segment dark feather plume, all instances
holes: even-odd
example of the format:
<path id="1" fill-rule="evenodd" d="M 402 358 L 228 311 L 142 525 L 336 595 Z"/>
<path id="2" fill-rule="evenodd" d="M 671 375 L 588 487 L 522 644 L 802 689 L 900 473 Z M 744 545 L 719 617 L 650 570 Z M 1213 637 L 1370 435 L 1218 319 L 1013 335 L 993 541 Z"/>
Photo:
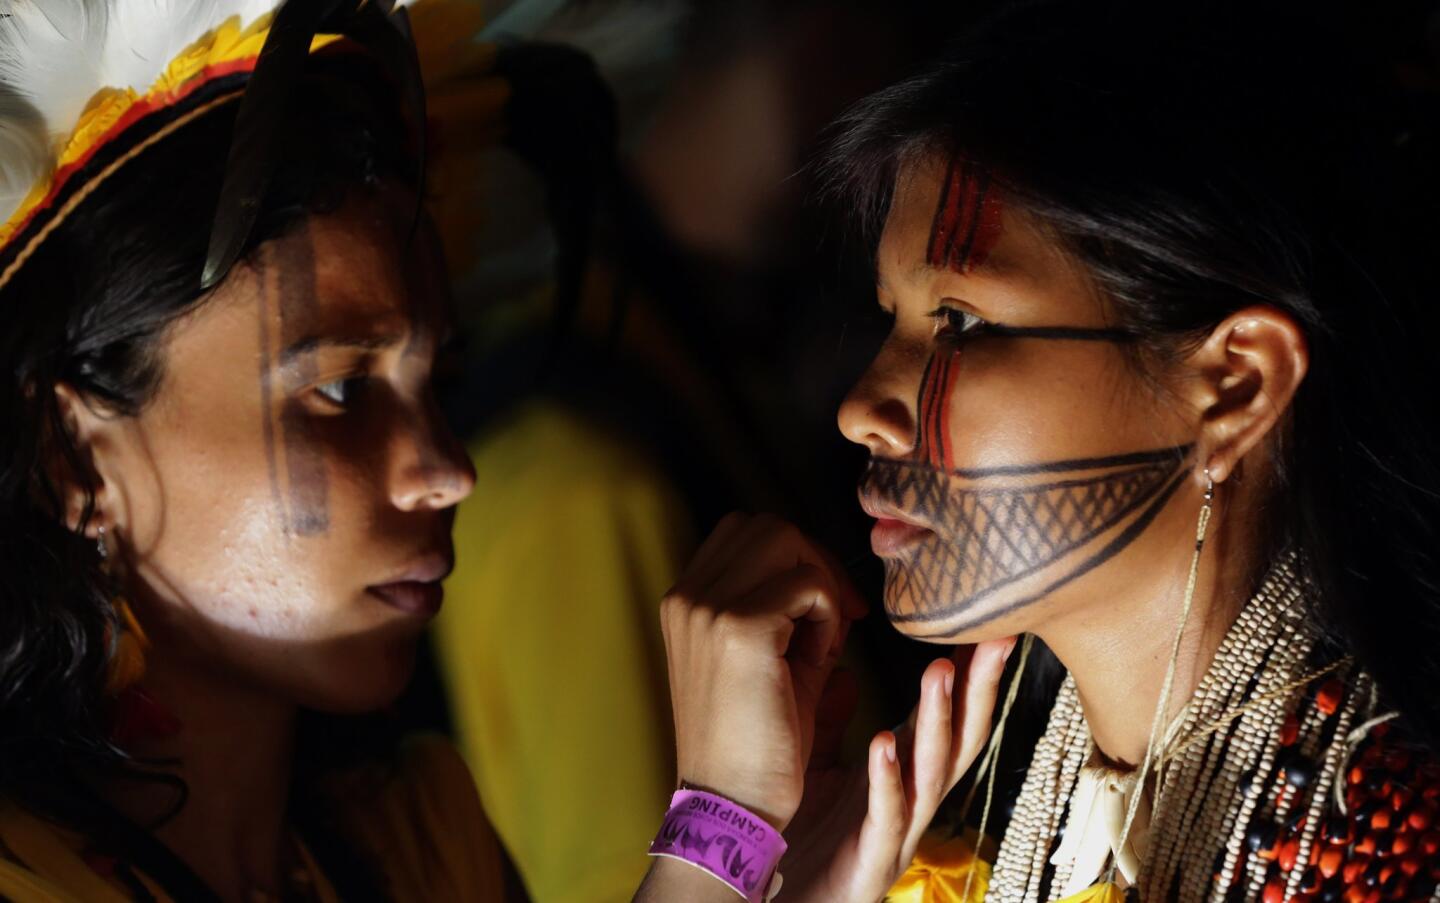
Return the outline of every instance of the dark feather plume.
<path id="1" fill-rule="evenodd" d="M 201 283 L 202 291 L 219 284 L 243 252 L 283 147 L 282 125 L 286 121 L 291 87 L 302 75 L 314 36 L 321 32 L 342 34 L 366 46 L 396 79 L 409 110 L 418 144 L 417 185 L 424 172 L 424 143 L 425 101 L 418 60 L 404 9 L 395 9 L 392 0 L 346 0 L 289 0 L 279 8 L 241 102 L 236 121 Z"/>

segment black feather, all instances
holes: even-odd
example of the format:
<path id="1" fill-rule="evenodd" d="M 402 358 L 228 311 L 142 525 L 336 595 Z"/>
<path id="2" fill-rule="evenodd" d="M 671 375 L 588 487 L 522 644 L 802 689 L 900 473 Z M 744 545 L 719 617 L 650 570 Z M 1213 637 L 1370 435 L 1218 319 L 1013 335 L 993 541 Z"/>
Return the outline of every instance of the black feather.
<path id="1" fill-rule="evenodd" d="M 416 137 L 416 185 L 422 185 L 425 163 L 425 98 L 418 57 L 404 9 L 394 9 L 392 0 L 373 0 L 356 4 L 357 0 L 289 0 L 279 8 L 240 104 L 201 283 L 202 290 L 207 290 L 221 281 L 242 253 L 253 228 L 271 176 L 279 162 L 283 145 L 282 125 L 287 119 L 290 87 L 301 77 L 314 36 L 320 32 L 344 34 L 365 46 L 397 81 Z M 418 196 L 412 231 L 419 220 L 421 200 Z"/>
<path id="2" fill-rule="evenodd" d="M 255 221 L 269 181 L 280 155 L 280 126 L 286 119 L 289 89 L 303 69 L 313 37 L 333 0 L 290 0 L 279 7 L 245 91 L 237 117 L 201 282 L 202 291 L 217 285 L 239 257 Z"/>

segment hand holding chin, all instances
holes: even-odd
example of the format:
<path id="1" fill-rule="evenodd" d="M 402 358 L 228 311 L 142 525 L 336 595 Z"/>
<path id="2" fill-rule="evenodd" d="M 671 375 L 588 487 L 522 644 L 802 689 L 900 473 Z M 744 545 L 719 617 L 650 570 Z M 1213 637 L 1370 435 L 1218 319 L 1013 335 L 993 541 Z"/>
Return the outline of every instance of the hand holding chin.
<path id="1" fill-rule="evenodd" d="M 834 750 L 815 748 L 815 765 L 806 777 L 804 800 L 786 835 L 791 847 L 782 865 L 787 900 L 868 903 L 881 899 L 907 867 L 942 801 L 979 755 L 987 739 L 1001 675 L 1015 641 L 1014 637 L 957 648 L 952 658 L 933 661 L 920 680 L 920 700 L 905 725 L 895 732 L 883 731 L 872 737 L 865 764 L 846 768 L 832 765 Z"/>
<path id="2" fill-rule="evenodd" d="M 1000 677 L 1014 637 L 958 648 L 952 658 L 935 660 L 922 676 L 919 701 L 905 727 L 874 736 L 864 765 L 838 766 L 838 745 L 853 693 L 845 675 L 833 673 L 851 622 L 864 613 L 864 604 L 834 560 L 793 526 L 775 517 L 732 514 L 720 523 L 662 603 L 662 624 L 667 648 L 680 780 L 737 802 L 785 833 L 791 849 L 781 866 L 787 900 L 872 901 L 880 899 L 907 866 L 942 800 L 978 756 L 987 738 Z M 671 868 L 677 880 L 691 877 Z"/>

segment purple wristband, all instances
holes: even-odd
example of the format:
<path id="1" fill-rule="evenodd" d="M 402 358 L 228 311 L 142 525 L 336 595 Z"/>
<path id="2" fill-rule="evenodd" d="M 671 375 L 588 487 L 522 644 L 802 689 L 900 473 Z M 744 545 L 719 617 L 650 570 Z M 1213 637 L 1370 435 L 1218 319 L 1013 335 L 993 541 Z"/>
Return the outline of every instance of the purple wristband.
<path id="1" fill-rule="evenodd" d="M 661 829 L 649 849 L 649 856 L 665 856 L 690 863 L 713 875 L 752 903 L 761 903 L 769 898 L 777 867 L 787 848 L 785 840 L 771 825 L 742 807 L 722 797 L 702 791 L 683 789 L 674 794 Z"/>

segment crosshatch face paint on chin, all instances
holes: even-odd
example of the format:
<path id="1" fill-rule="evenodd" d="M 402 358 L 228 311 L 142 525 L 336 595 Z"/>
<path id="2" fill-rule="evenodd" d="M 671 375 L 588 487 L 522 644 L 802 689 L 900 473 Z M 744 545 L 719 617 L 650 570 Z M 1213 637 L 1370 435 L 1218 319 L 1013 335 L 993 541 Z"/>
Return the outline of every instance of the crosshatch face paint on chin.
<path id="1" fill-rule="evenodd" d="M 1149 524 L 1186 478 L 1185 467 L 1191 445 L 1131 454 L 1010 467 L 947 471 L 920 460 L 871 459 L 860 490 L 869 504 L 897 511 L 929 531 L 885 557 L 885 608 L 892 623 L 935 624 L 937 632 L 911 631 L 921 636 L 951 636 L 1028 605 L 1091 570 L 1125 549 Z M 1030 578 L 1041 580 L 1038 590 Z"/>

